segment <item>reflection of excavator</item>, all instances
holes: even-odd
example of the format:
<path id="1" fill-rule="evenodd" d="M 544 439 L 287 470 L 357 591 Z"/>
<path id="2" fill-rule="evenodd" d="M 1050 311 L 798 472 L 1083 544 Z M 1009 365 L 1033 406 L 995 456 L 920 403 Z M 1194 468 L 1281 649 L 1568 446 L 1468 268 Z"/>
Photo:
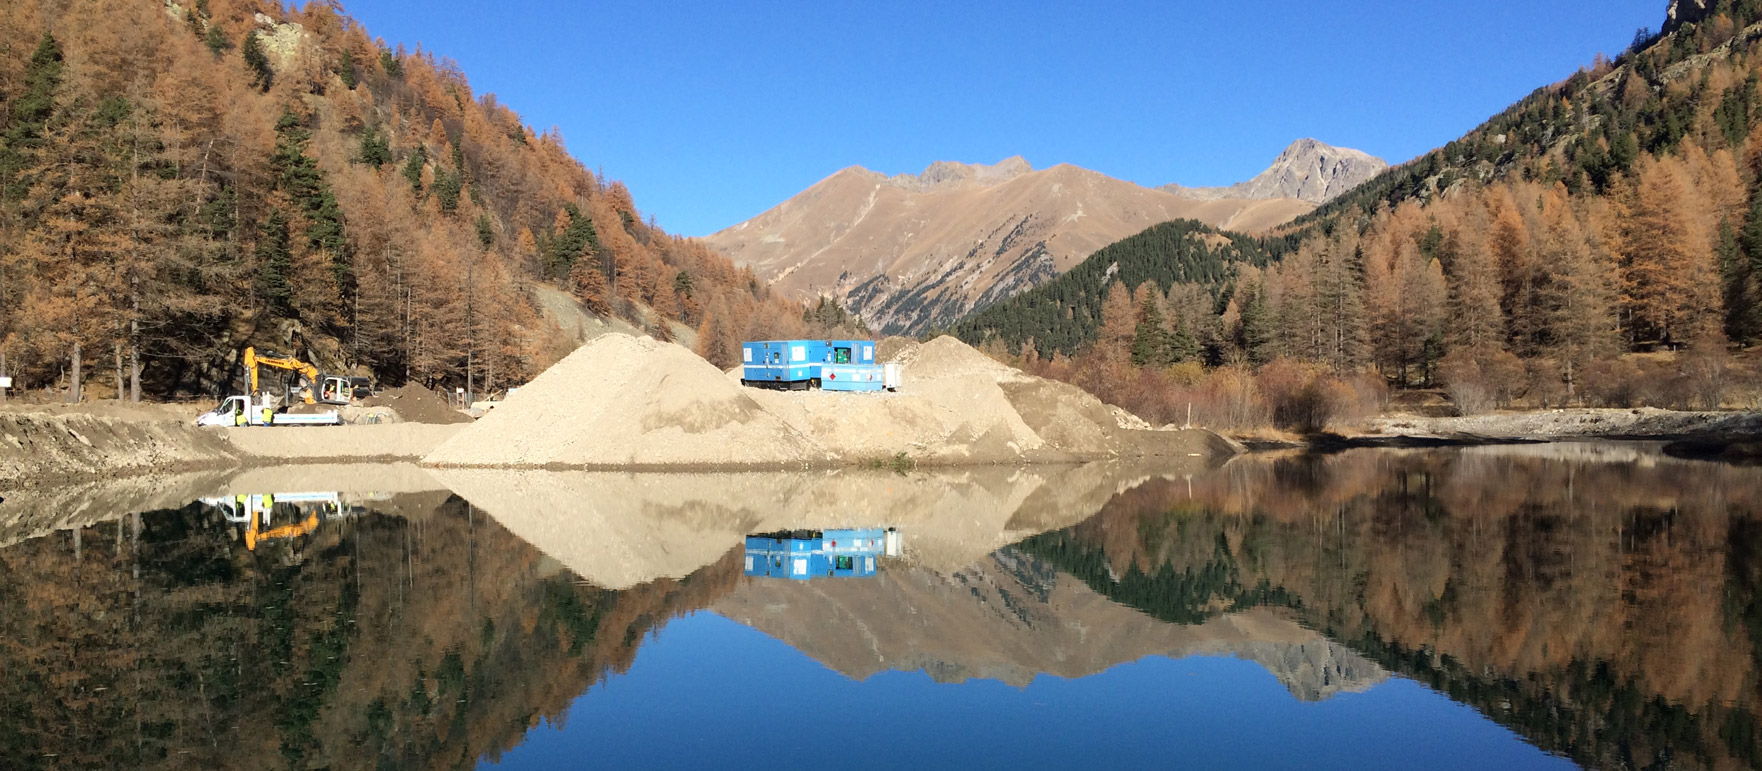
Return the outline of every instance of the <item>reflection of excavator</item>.
<path id="1" fill-rule="evenodd" d="M 259 370 L 264 367 L 292 372 L 300 377 L 296 390 L 300 398 L 307 404 L 321 403 L 336 405 L 345 405 L 371 394 L 370 382 L 365 378 L 328 375 L 322 373 L 313 365 L 295 358 L 272 355 L 259 356 L 253 347 L 247 347 L 244 351 L 243 363 L 249 378 L 249 394 L 259 393 Z"/>
<path id="2" fill-rule="evenodd" d="M 339 492 L 290 492 L 286 493 L 221 496 L 201 499 L 202 503 L 219 509 L 229 523 L 244 525 L 243 538 L 248 550 L 254 550 L 257 546 L 272 540 L 293 538 L 311 533 L 324 521 L 358 514 L 366 510 L 361 505 L 347 503 Z M 365 500 L 385 499 L 383 495 L 372 494 L 359 497 Z M 287 522 L 278 526 L 277 521 Z"/>

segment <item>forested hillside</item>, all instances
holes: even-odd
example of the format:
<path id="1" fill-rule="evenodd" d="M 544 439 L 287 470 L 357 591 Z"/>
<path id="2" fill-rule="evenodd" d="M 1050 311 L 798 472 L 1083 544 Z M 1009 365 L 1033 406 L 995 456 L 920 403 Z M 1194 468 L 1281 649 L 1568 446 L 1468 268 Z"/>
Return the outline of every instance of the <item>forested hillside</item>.
<path id="1" fill-rule="evenodd" d="M 1183 276 L 1150 266 L 1188 259 L 1192 246 L 1178 241 L 1158 248 L 1148 233 L 1101 251 L 1080 271 L 1117 278 L 1105 289 L 1093 279 L 1051 283 L 960 324 L 956 332 L 974 343 L 993 337 L 1019 351 L 1095 357 L 1074 372 L 1108 371 L 1104 364 L 1156 369 L 1184 361 L 1257 368 L 1278 360 L 1345 375 L 1373 371 L 1391 387 L 1446 385 L 1464 410 L 1510 403 L 1711 406 L 1755 397 L 1731 354 L 1762 339 L 1762 195 L 1762 127 L 1758 127 L 1762 3 L 1713 2 L 1701 13 L 1677 8 L 1667 34 L 1638 33 L 1633 48 L 1612 62 L 1601 57 L 1560 83 L 1543 88 L 1456 142 L 1381 175 L 1262 242 L 1268 259 L 1237 259 L 1221 279 Z M 1114 335 L 1103 333 L 1115 305 Z M 1115 368 L 1113 381 L 1137 376 Z"/>
<path id="2" fill-rule="evenodd" d="M 295 12 L 262 0 L 10 0 L 0 18 L 0 369 L 23 387 L 77 389 L 94 368 L 129 394 L 217 393 L 228 388 L 238 353 L 247 344 L 309 358 L 325 368 L 378 375 L 386 383 L 468 384 L 483 392 L 528 378 L 566 352 L 570 342 L 543 313 L 570 292 L 596 314 L 625 317 L 657 337 L 708 324 L 716 341 L 804 325 L 801 306 L 770 297 L 749 274 L 696 242 L 670 236 L 643 218 L 623 185 L 593 175 L 570 153 L 556 131 L 534 132 L 491 94 L 476 94 L 456 64 L 374 38 L 332 2 L 308 2 Z"/>

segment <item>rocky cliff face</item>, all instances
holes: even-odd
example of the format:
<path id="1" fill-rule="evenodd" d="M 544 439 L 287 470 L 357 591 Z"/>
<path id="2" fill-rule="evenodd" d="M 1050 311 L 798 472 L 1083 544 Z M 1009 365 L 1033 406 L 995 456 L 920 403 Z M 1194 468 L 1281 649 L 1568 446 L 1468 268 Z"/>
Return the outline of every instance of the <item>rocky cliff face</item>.
<path id="1" fill-rule="evenodd" d="M 1698 23 L 1712 14 L 1714 4 L 1709 0 L 1671 0 L 1667 13 L 1667 19 L 1663 31 L 1668 33 L 1685 24 Z"/>
<path id="2" fill-rule="evenodd" d="M 1301 139 L 1286 148 L 1269 168 L 1250 180 L 1226 187 L 1189 188 L 1172 184 L 1160 189 L 1200 200 L 1228 198 L 1252 199 L 1295 198 L 1315 204 L 1324 203 L 1375 176 L 1390 165 L 1384 160 L 1354 149 L 1336 147 L 1311 139 Z"/>

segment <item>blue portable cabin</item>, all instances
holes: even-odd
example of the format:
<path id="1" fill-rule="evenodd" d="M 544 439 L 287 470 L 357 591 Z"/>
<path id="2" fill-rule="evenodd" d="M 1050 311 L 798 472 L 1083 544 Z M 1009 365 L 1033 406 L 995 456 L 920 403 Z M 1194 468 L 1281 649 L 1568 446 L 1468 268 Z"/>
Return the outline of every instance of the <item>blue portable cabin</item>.
<path id="1" fill-rule="evenodd" d="M 876 558 L 884 552 L 885 532 L 878 528 L 817 531 L 797 531 L 747 536 L 745 543 L 745 575 L 750 576 L 808 580 L 815 577 L 867 577 L 876 574 Z"/>
<path id="2" fill-rule="evenodd" d="M 880 368 L 875 363 L 875 342 L 866 340 L 786 340 L 745 342 L 742 346 L 743 385 L 801 390 L 817 385 L 824 387 L 825 381 L 841 379 L 849 383 L 881 382 Z M 828 390 L 881 390 L 877 388 L 837 388 Z M 875 368 L 872 379 L 861 367 Z M 827 367 L 856 367 L 850 370 L 836 369 L 828 372 Z"/>

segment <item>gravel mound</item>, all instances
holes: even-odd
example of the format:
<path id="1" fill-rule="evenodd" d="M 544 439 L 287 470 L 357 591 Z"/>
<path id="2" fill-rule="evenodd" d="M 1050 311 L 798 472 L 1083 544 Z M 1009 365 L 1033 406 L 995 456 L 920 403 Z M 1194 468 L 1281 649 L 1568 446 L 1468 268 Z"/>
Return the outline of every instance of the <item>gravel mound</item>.
<path id="1" fill-rule="evenodd" d="M 417 423 L 440 424 L 472 423 L 472 418 L 452 407 L 444 396 L 413 383 L 382 392 L 360 402 L 361 407 L 382 407 L 392 409 L 403 421 Z"/>
<path id="2" fill-rule="evenodd" d="M 732 382 L 716 367 L 679 345 L 623 335 L 607 335 L 591 341 L 555 365 L 427 457 L 425 462 L 441 466 L 578 467 L 778 466 L 834 462 L 816 444 L 762 409 L 738 383 Z"/>
<path id="3" fill-rule="evenodd" d="M 433 466 L 574 468 L 827 466 L 891 460 L 902 453 L 913 461 L 944 466 L 1084 461 L 1110 458 L 1211 453 L 1203 432 L 1142 431 L 1142 424 L 1074 386 L 1033 377 L 1000 363 L 949 336 L 901 346 L 893 358 L 906 368 L 904 388 L 895 394 L 765 390 L 739 386 L 737 371 L 722 372 L 679 345 L 611 334 L 588 343 L 424 459 Z"/>

